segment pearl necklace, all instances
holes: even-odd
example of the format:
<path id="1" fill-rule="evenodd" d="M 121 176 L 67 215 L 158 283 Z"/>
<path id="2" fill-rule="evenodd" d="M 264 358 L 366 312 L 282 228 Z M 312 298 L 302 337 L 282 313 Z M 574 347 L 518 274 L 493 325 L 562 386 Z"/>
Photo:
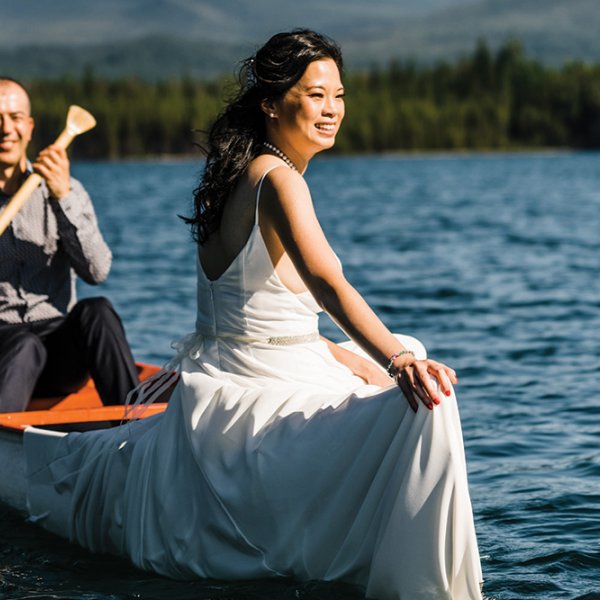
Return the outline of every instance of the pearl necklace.
<path id="1" fill-rule="evenodd" d="M 284 161 L 292 170 L 297 171 L 297 170 L 294 164 L 288 156 L 276 146 L 268 142 L 264 141 L 262 145 L 271 151 Z"/>

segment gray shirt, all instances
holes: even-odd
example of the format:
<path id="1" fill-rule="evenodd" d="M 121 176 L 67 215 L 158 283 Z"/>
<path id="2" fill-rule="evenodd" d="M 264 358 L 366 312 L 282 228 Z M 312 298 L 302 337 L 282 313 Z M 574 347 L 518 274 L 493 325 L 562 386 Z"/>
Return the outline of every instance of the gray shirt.
<path id="1" fill-rule="evenodd" d="M 9 226 L 0 237 L 0 323 L 26 323 L 65 315 L 76 302 L 76 276 L 93 285 L 105 280 L 111 267 L 112 255 L 99 230 L 95 213 L 90 198 L 79 181 L 71 178 L 71 192 L 59 201 L 50 198 L 45 182 L 33 193 Z M 0 211 L 11 198 L 0 191 Z"/>

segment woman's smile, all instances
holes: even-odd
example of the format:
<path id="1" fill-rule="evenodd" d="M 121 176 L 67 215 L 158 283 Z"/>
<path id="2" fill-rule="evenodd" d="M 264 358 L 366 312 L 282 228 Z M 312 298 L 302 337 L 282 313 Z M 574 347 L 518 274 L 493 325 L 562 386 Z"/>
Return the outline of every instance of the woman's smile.
<path id="1" fill-rule="evenodd" d="M 328 136 L 335 136 L 337 132 L 337 127 L 336 123 L 317 123 L 315 126 L 320 132 Z"/>

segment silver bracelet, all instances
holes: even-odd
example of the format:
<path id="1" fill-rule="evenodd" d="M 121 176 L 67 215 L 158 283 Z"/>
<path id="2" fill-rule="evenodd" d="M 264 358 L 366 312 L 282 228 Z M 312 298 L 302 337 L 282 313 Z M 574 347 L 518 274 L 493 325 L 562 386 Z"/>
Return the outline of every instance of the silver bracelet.
<path id="1" fill-rule="evenodd" d="M 386 370 L 389 376 L 393 378 L 398 374 L 398 369 L 394 365 L 394 361 L 398 358 L 406 354 L 411 354 L 414 358 L 415 356 L 414 352 L 410 350 L 403 350 L 394 354 L 390 357 L 388 365 Z"/>

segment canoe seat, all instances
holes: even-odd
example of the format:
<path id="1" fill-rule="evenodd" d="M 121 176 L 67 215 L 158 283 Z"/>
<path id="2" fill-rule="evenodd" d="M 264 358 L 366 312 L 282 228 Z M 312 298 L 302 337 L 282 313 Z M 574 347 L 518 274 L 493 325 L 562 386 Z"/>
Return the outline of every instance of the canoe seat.
<path id="1" fill-rule="evenodd" d="M 60 410 L 81 409 L 98 408 L 103 406 L 91 377 L 82 388 L 76 392 L 67 395 L 48 398 L 33 398 L 27 407 L 27 411 L 52 410 Z M 144 380 L 159 370 L 158 366 L 141 363 L 136 363 L 140 380 Z"/>

